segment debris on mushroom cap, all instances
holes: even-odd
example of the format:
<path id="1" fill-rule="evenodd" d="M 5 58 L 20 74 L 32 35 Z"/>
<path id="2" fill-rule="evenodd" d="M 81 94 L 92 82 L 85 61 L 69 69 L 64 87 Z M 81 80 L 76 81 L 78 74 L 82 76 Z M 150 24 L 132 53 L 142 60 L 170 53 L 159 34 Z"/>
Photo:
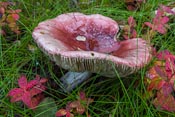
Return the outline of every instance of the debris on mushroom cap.
<path id="1" fill-rule="evenodd" d="M 149 62 L 151 57 L 150 50 L 150 46 L 143 39 L 137 38 L 118 42 L 115 38 L 119 30 L 118 24 L 113 20 L 107 17 L 97 14 L 89 15 L 85 15 L 81 13 L 66 13 L 68 14 L 63 14 L 53 19 L 48 20 L 40 23 L 34 30 L 32 35 L 35 41 L 42 50 L 54 61 L 60 66 L 68 70 L 80 72 L 85 71 L 89 71 L 94 73 L 98 73 L 105 76 L 113 77 L 117 71 L 120 76 L 125 76 L 134 72 L 138 69 L 142 67 Z"/>
<path id="2" fill-rule="evenodd" d="M 78 36 L 77 35 L 76 40 L 81 41 L 86 41 L 86 37 L 84 36 Z"/>

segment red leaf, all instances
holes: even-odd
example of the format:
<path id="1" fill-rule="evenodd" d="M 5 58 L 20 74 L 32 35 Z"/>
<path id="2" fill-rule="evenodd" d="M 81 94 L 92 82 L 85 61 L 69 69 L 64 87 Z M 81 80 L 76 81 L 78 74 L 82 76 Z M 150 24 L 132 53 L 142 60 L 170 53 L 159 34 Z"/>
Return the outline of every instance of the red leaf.
<path id="1" fill-rule="evenodd" d="M 81 91 L 80 90 L 79 95 L 80 99 L 82 100 L 86 99 L 86 97 L 85 92 Z"/>
<path id="2" fill-rule="evenodd" d="M 137 33 L 135 29 L 133 29 L 133 31 L 131 33 L 132 37 L 131 35 L 131 38 L 136 38 L 137 37 Z"/>
<path id="3" fill-rule="evenodd" d="M 38 94 L 43 92 L 46 88 L 44 85 L 38 85 L 34 87 L 30 90 L 30 94 L 33 96 L 37 95 Z"/>
<path id="4" fill-rule="evenodd" d="M 175 75 L 173 75 L 170 80 L 169 82 L 172 86 L 175 92 Z"/>
<path id="5" fill-rule="evenodd" d="M 145 25 L 151 28 L 153 28 L 153 24 L 152 24 L 149 22 L 144 22 Z"/>
<path id="6" fill-rule="evenodd" d="M 29 87 L 29 89 L 37 85 L 39 85 L 36 87 L 45 86 L 43 84 L 47 82 L 49 80 L 45 78 L 40 79 L 40 76 L 38 75 L 36 75 L 35 79 L 30 81 L 27 86 L 28 89 Z"/>
<path id="7" fill-rule="evenodd" d="M 25 88 L 30 89 L 32 88 L 38 84 L 39 84 L 39 80 L 33 79 L 35 80 L 32 80 L 29 82 L 28 83 L 27 87 Z"/>
<path id="8" fill-rule="evenodd" d="M 12 14 L 13 19 L 15 19 L 17 21 L 19 19 L 19 15 L 17 14 Z"/>
<path id="9" fill-rule="evenodd" d="M 0 35 L 6 35 L 5 31 L 1 29 L 0 30 Z"/>
<path id="10" fill-rule="evenodd" d="M 124 39 L 128 40 L 126 39 L 136 38 L 137 37 L 137 33 L 135 29 L 134 28 L 136 25 L 136 23 L 133 17 L 131 15 L 128 19 L 128 25 L 125 25 L 123 29 L 123 35 L 121 35 L 125 38 Z"/>
<path id="11" fill-rule="evenodd" d="M 159 34 L 164 34 L 168 31 L 167 30 L 162 24 L 158 25 L 157 24 L 156 28 L 153 29 L 158 31 L 157 32 L 161 33 Z"/>
<path id="12" fill-rule="evenodd" d="M 36 74 L 35 79 L 39 81 L 40 80 L 40 76 L 38 74 L 37 76 Z"/>
<path id="13" fill-rule="evenodd" d="M 160 87 L 161 89 L 166 82 L 160 78 L 158 77 L 152 79 L 150 84 L 149 85 L 147 90 L 150 91 L 156 89 L 156 90 L 160 90 Z"/>
<path id="14" fill-rule="evenodd" d="M 45 78 L 41 78 L 43 79 L 40 79 L 40 83 L 42 83 L 42 84 L 47 82 L 49 80 Z"/>
<path id="15" fill-rule="evenodd" d="M 29 92 L 25 92 L 23 96 L 22 95 L 22 100 L 27 107 L 31 108 L 31 98 L 32 98 Z"/>
<path id="16" fill-rule="evenodd" d="M 8 10 L 7 13 L 13 14 L 17 14 L 21 12 L 21 9 L 17 9 L 15 10 Z"/>
<path id="17" fill-rule="evenodd" d="M 19 13 L 23 10 L 19 9 L 17 9 L 13 11 L 15 11 L 15 13 Z"/>
<path id="18" fill-rule="evenodd" d="M 156 31 L 162 34 L 165 34 L 167 31 L 166 27 L 167 29 L 167 24 L 166 24 L 169 20 L 169 18 L 163 14 L 165 13 L 165 12 L 159 8 L 157 11 L 156 15 L 153 19 L 153 22 L 152 23 L 146 22 L 144 24 L 149 27 L 153 29 L 152 30 Z"/>
<path id="19" fill-rule="evenodd" d="M 170 55 L 166 58 L 165 67 L 166 73 L 169 79 L 175 74 L 175 56 L 174 55 Z"/>
<path id="20" fill-rule="evenodd" d="M 136 23 L 133 17 L 131 15 L 128 19 L 128 25 L 131 27 L 135 27 L 136 25 Z"/>
<path id="21" fill-rule="evenodd" d="M 40 94 L 37 95 L 31 98 L 30 108 L 35 109 L 38 104 L 43 100 L 44 96 L 44 95 L 40 93 Z"/>
<path id="22" fill-rule="evenodd" d="M 161 23 L 164 24 L 168 22 L 169 20 L 169 18 L 167 17 L 162 17 L 161 19 Z"/>
<path id="23" fill-rule="evenodd" d="M 67 114 L 67 110 L 63 109 L 61 109 L 56 112 L 56 117 L 61 117 L 66 115 Z"/>
<path id="24" fill-rule="evenodd" d="M 26 88 L 27 84 L 27 80 L 26 76 L 22 75 L 18 81 L 18 84 L 20 88 Z"/>
<path id="25" fill-rule="evenodd" d="M 82 114 L 86 111 L 85 110 L 84 104 L 83 106 L 80 102 L 80 100 L 75 101 L 71 102 L 66 105 L 66 110 L 70 110 L 75 109 L 76 113 L 81 114 Z"/>
<path id="26" fill-rule="evenodd" d="M 27 107 L 34 109 L 36 105 L 37 106 L 41 100 L 43 96 L 41 93 L 47 88 L 44 85 L 44 84 L 47 80 L 46 79 L 42 80 L 41 78 L 41 80 L 37 78 L 35 80 L 31 80 L 28 84 L 27 81 L 27 80 L 25 76 L 21 76 L 19 80 L 18 79 L 18 83 L 20 87 L 21 88 L 15 88 L 10 91 L 9 90 L 8 96 L 12 97 L 11 98 L 11 102 L 13 102 L 20 101 L 20 100 L 24 102 L 25 105 L 27 105 Z M 39 82 L 42 81 L 43 83 Z"/>
<path id="27" fill-rule="evenodd" d="M 153 68 L 150 68 L 148 72 L 147 71 L 146 75 L 149 79 L 153 79 L 154 78 L 159 77 L 159 76 L 156 71 L 155 68 L 156 67 L 151 67 Z"/>
<path id="28" fill-rule="evenodd" d="M 162 8 L 160 9 L 167 13 L 174 14 L 175 14 L 174 10 L 173 12 L 171 8 L 163 5 L 159 6 Z"/>
<path id="29" fill-rule="evenodd" d="M 159 8 L 158 9 L 155 17 L 158 18 L 164 16 L 164 11 Z"/>
<path id="30" fill-rule="evenodd" d="M 165 60 L 168 55 L 172 55 L 171 54 L 168 50 L 164 50 L 160 52 L 159 52 L 156 57 L 160 60 Z"/>
<path id="31" fill-rule="evenodd" d="M 127 8 L 129 11 L 132 11 L 136 10 L 135 6 L 131 5 L 128 5 Z"/>
<path id="32" fill-rule="evenodd" d="M 8 96 L 9 96 L 13 97 L 11 98 L 11 102 L 13 102 L 20 101 L 22 98 L 22 96 L 24 93 L 23 89 L 19 88 L 15 88 L 11 90 L 10 90 L 8 94 Z"/>
<path id="33" fill-rule="evenodd" d="M 0 2 L 0 6 L 3 6 L 5 9 L 7 6 L 14 5 L 14 3 L 12 2 Z"/>
<path id="34" fill-rule="evenodd" d="M 153 104 L 156 108 L 158 108 L 162 110 L 167 110 L 168 111 L 175 112 L 175 100 L 173 96 L 171 95 L 165 96 L 163 93 L 159 92 L 157 93 L 157 97 L 154 99 Z"/>
<path id="35" fill-rule="evenodd" d="M 123 35 L 123 38 L 126 40 L 130 39 L 129 38 L 129 36 L 127 35 Z"/>
<path id="36" fill-rule="evenodd" d="M 71 109 L 76 108 L 81 105 L 80 101 L 74 101 L 72 102 L 71 102 L 66 105 L 66 109 L 71 110 Z"/>
<path id="37" fill-rule="evenodd" d="M 82 114 L 86 111 L 86 107 L 90 104 L 89 103 L 93 102 L 93 100 L 89 98 L 86 98 L 86 96 L 84 92 L 82 90 L 80 93 L 79 91 L 79 96 L 78 100 L 70 102 L 66 105 L 66 109 L 61 109 L 57 111 L 56 116 L 56 117 L 60 117 L 64 116 L 69 117 L 73 117 L 75 116 L 71 113 L 69 112 L 73 112 L 78 114 Z"/>
<path id="38" fill-rule="evenodd" d="M 82 115 L 85 111 L 85 107 L 83 105 L 79 105 L 76 109 L 76 111 L 77 113 Z"/>
<path id="39" fill-rule="evenodd" d="M 161 78 L 166 80 L 166 74 L 163 69 L 160 69 L 162 68 L 156 65 L 155 67 L 154 65 L 154 68 L 156 72 Z"/>
<path id="40" fill-rule="evenodd" d="M 172 93 L 173 89 L 172 85 L 171 84 L 166 82 L 166 83 L 163 84 L 162 89 L 162 93 L 166 96 L 170 95 Z"/>
<path id="41" fill-rule="evenodd" d="M 159 82 L 156 89 L 159 90 L 162 88 L 164 88 L 164 92 L 165 91 L 165 87 L 163 86 L 167 83 L 163 80 L 159 81 Z"/>
<path id="42" fill-rule="evenodd" d="M 74 117 L 74 115 L 68 111 L 66 115 L 66 117 Z"/>
<path id="43" fill-rule="evenodd" d="M 0 7 L 0 14 L 4 14 L 5 13 L 5 9 L 2 7 Z"/>

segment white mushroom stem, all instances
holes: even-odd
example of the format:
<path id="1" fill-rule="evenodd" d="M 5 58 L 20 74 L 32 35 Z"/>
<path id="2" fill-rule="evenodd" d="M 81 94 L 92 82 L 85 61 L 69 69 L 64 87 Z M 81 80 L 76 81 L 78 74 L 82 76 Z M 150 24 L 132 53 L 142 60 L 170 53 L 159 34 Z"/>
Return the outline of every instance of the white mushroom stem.
<path id="1" fill-rule="evenodd" d="M 93 74 L 90 72 L 85 71 L 87 72 L 69 72 L 67 73 L 63 76 L 62 76 L 60 80 L 61 80 L 61 86 L 64 92 L 70 92 L 80 84 L 91 76 Z"/>

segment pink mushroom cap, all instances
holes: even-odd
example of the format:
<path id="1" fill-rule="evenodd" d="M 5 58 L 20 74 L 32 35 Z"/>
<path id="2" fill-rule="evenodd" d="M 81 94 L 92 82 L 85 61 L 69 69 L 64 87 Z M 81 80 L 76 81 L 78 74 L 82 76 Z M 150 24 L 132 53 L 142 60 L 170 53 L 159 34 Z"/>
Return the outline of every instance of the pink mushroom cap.
<path id="1" fill-rule="evenodd" d="M 98 73 L 105 76 L 112 77 L 116 75 L 116 71 L 120 76 L 126 76 L 136 71 L 150 62 L 151 56 L 150 52 L 151 48 L 146 42 L 146 41 L 140 38 L 136 38 L 128 40 L 122 41 L 117 41 L 116 37 L 119 31 L 119 27 L 117 23 L 110 18 L 103 16 L 99 14 L 87 15 L 80 13 L 66 13 L 68 14 L 63 14 L 56 17 L 57 18 L 47 20 L 40 23 L 38 25 L 34 30 L 32 35 L 35 41 L 42 51 L 48 55 L 52 60 L 56 62 L 56 64 L 65 69 L 72 71 L 80 72 L 87 71 L 94 73 Z"/>

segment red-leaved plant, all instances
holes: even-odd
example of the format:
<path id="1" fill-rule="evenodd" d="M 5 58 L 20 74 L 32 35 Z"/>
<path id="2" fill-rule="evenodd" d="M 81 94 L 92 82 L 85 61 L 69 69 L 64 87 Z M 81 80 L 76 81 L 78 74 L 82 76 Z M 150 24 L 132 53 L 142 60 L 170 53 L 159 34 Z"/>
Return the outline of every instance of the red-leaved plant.
<path id="1" fill-rule="evenodd" d="M 144 22 L 143 25 L 144 29 L 145 27 L 146 26 L 151 28 L 145 32 L 143 30 L 142 38 L 148 41 L 149 43 L 150 41 L 153 37 L 154 37 L 157 32 L 161 34 L 166 34 L 167 30 L 169 27 L 168 23 L 170 19 L 169 16 L 171 15 L 175 16 L 175 12 L 169 7 L 162 5 L 161 5 L 156 12 L 155 16 L 152 21 L 152 23 L 148 22 Z M 122 35 L 124 39 L 129 39 L 136 38 L 138 36 L 136 31 L 135 28 L 137 24 L 136 23 L 135 19 L 131 16 L 128 19 L 128 24 L 123 26 L 123 31 Z"/>
<path id="2" fill-rule="evenodd" d="M 137 37 L 137 33 L 135 29 L 136 25 L 136 21 L 135 20 L 131 15 L 128 19 L 128 25 L 125 25 L 123 28 L 123 34 L 122 34 L 124 39 L 127 39 L 125 40 L 135 38 Z"/>
<path id="3" fill-rule="evenodd" d="M 155 66 L 151 67 L 147 73 L 147 78 L 148 86 L 147 88 L 148 92 L 152 92 L 154 89 L 156 92 L 156 94 L 154 99 L 152 103 L 153 103 L 154 106 L 163 110 L 172 111 L 170 112 L 175 112 L 175 99 L 173 94 L 175 93 L 175 55 L 171 54 L 168 50 L 165 50 L 157 54 L 157 60 L 154 65 Z M 152 97 L 154 97 L 153 95 Z"/>
<path id="4" fill-rule="evenodd" d="M 5 35 L 6 33 L 6 31 L 5 31 L 7 27 L 9 27 L 11 31 L 16 32 L 14 33 L 18 34 L 20 33 L 19 28 L 18 24 L 17 26 L 17 22 L 19 19 L 19 14 L 21 11 L 21 9 L 18 9 L 14 10 L 9 7 L 16 4 L 13 2 L 0 2 L 0 28 L 1 28 L 0 30 L 0 34 Z"/>
<path id="5" fill-rule="evenodd" d="M 152 23 L 148 22 L 145 22 L 144 24 L 149 27 L 153 30 L 158 32 L 162 34 L 165 34 L 167 31 L 168 26 L 167 23 L 169 21 L 169 17 L 164 14 L 169 13 L 175 14 L 174 13 L 171 9 L 171 8 L 161 5 L 159 9 L 157 11 L 155 16 L 152 21 Z"/>
<path id="6" fill-rule="evenodd" d="M 38 76 L 37 74 L 35 79 L 28 82 L 27 83 L 27 79 L 26 76 L 22 75 L 18 80 L 18 82 L 19 88 L 15 88 L 9 91 L 8 96 L 12 97 L 11 98 L 11 102 L 14 102 L 21 101 L 29 108 L 34 109 L 40 102 L 44 97 L 44 94 L 43 96 L 42 92 L 47 89 L 46 88 L 45 84 L 47 81 L 47 79 L 45 78 L 40 78 L 39 74 Z"/>
<path id="7" fill-rule="evenodd" d="M 78 114 L 82 115 L 85 111 L 87 116 L 87 117 L 91 117 L 90 116 L 88 113 L 87 109 L 89 104 L 93 102 L 93 99 L 89 98 L 86 97 L 85 93 L 81 91 L 80 93 L 79 91 L 79 95 L 78 100 L 70 102 L 66 105 L 66 109 L 59 109 L 56 113 L 56 117 L 64 117 L 62 116 L 70 117 L 74 117 L 74 114 Z"/>
<path id="8" fill-rule="evenodd" d="M 170 25 L 169 27 L 168 23 L 170 20 L 170 16 L 175 16 L 175 12 L 169 7 L 162 5 L 160 5 L 160 7 L 158 9 L 155 13 L 155 15 L 153 19 L 152 18 L 152 23 L 150 22 L 144 22 L 143 27 L 145 30 L 145 26 L 149 27 L 149 30 L 148 30 L 142 34 L 142 38 L 143 38 L 149 42 L 150 42 L 153 37 L 158 33 L 162 34 L 166 34 L 168 28 L 170 28 Z"/>

